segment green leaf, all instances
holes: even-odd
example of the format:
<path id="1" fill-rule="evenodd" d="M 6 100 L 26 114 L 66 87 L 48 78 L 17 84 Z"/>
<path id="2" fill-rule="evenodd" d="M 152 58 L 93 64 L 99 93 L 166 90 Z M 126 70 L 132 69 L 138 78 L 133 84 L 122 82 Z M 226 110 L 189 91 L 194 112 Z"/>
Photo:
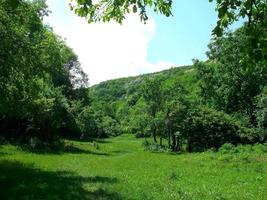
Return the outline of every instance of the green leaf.
<path id="1" fill-rule="evenodd" d="M 137 12 L 137 8 L 135 4 L 133 7 L 133 12 L 136 13 Z"/>
<path id="2" fill-rule="evenodd" d="M 19 6 L 20 2 L 20 0 L 9 0 L 8 2 L 10 6 L 14 9 L 15 9 Z"/>

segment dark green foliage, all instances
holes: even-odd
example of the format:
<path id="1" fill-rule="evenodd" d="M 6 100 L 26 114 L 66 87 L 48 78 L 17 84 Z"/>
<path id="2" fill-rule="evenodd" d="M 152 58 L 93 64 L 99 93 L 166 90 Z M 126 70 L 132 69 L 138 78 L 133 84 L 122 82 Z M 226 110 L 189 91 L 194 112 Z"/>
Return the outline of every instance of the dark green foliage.
<path id="1" fill-rule="evenodd" d="M 82 70 L 77 58 L 72 49 L 69 48 L 61 38 L 53 33 L 51 29 L 43 24 L 42 20 L 44 16 L 48 14 L 47 8 L 45 1 L 39 0 L 34 1 L 21 1 L 16 5 L 17 9 L 11 10 L 9 3 L 5 1 L 0 1 L 0 36 L 1 40 L 0 53 L 0 91 L 1 95 L 0 104 L 0 128 L 1 134 L 9 138 L 14 137 L 23 142 L 29 141 L 29 137 L 36 137 L 47 142 L 52 142 L 57 134 L 62 130 L 69 132 L 73 136 L 79 137 L 85 128 L 87 122 L 78 119 L 80 114 L 90 102 L 88 95 L 87 83 L 88 79 Z"/>
<path id="2" fill-rule="evenodd" d="M 255 112 L 256 112 L 257 122 L 258 123 L 257 126 L 259 133 L 259 140 L 262 141 L 266 141 L 267 139 L 267 87 L 265 87 L 260 95 L 257 96 L 257 100 L 256 102 L 257 108 Z"/>
<path id="3" fill-rule="evenodd" d="M 251 130 L 244 127 L 236 120 L 232 117 L 222 112 L 217 111 L 213 109 L 205 107 L 200 107 L 191 111 L 185 121 L 185 129 L 183 134 L 186 134 L 188 151 L 202 151 L 211 148 L 211 147 L 218 148 L 225 143 L 238 144 L 252 142 L 251 134 L 252 136 Z"/>
<path id="4" fill-rule="evenodd" d="M 81 139 L 91 137 L 98 137 L 97 133 L 98 131 L 97 125 L 94 117 L 94 113 L 92 109 L 90 107 L 86 107 L 79 113 L 78 117 L 77 122 L 79 126 L 81 133 L 82 133 L 81 138 Z"/>
<path id="5" fill-rule="evenodd" d="M 242 112 L 246 114 L 250 117 L 252 123 L 255 123 L 255 118 L 254 114 L 255 106 L 255 97 L 260 94 L 263 87 L 266 83 L 267 77 L 266 78 L 267 68 L 266 61 L 262 58 L 258 60 L 253 60 L 254 56 L 249 54 L 250 39 L 244 28 L 232 33 L 228 34 L 224 37 L 216 40 L 210 44 L 210 50 L 208 53 L 210 59 L 210 63 L 205 63 L 197 62 L 196 64 L 198 71 L 198 75 L 201 80 L 201 93 L 205 100 L 213 104 L 217 109 L 222 110 L 228 113 L 238 112 Z"/>
<path id="6" fill-rule="evenodd" d="M 163 113 L 160 113 L 160 112 L 162 108 L 163 99 L 162 86 L 162 80 L 163 82 L 162 76 L 156 76 L 154 77 L 145 79 L 143 84 L 142 86 L 141 93 L 147 105 L 147 110 L 148 114 L 150 117 L 150 121 L 147 122 L 149 127 L 150 127 L 151 133 L 154 139 L 154 142 L 157 143 L 156 135 L 163 132 L 162 131 L 164 118 L 163 117 Z"/>
<path id="7" fill-rule="evenodd" d="M 240 19 L 241 18 L 245 19 L 248 27 L 252 27 L 258 24 L 259 23 L 263 23 L 266 18 L 267 8 L 266 0 L 216 0 L 217 5 L 216 10 L 218 14 L 218 18 L 216 27 L 214 28 L 213 33 L 217 36 L 222 36 L 224 32 L 223 31 L 227 28 L 234 22 Z M 209 0 L 211 2 L 215 0 Z"/>

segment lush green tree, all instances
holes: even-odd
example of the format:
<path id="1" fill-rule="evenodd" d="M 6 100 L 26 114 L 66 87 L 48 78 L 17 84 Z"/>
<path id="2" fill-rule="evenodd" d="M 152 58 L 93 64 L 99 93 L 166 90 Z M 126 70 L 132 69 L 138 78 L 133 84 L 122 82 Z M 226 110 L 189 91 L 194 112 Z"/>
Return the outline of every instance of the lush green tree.
<path id="1" fill-rule="evenodd" d="M 265 87 L 262 92 L 262 93 L 257 96 L 257 101 L 256 105 L 257 105 L 256 113 L 258 125 L 259 136 L 258 140 L 262 142 L 267 140 L 267 86 L 265 86 Z"/>
<path id="2" fill-rule="evenodd" d="M 42 19 L 47 13 L 47 7 L 44 1 L 40 0 L 34 1 L 22 1 L 18 4 L 16 9 L 6 1 L 0 1 L 0 36 L 1 40 L 0 53 L 0 91 L 1 95 L 0 104 L 0 123 L 1 132 L 9 132 L 6 130 L 16 130 L 16 134 L 22 135 L 26 132 L 26 136 L 31 132 L 35 132 L 37 136 L 45 140 L 51 140 L 60 129 L 66 129 L 79 132 L 81 129 L 77 119 L 84 106 L 89 105 L 87 85 L 88 78 L 82 70 L 77 58 L 72 49 L 69 48 L 61 38 L 53 33 L 51 29 L 43 24 Z M 75 102 L 82 102 L 76 104 Z"/>
<path id="3" fill-rule="evenodd" d="M 156 142 L 157 144 L 157 137 L 156 139 L 157 130 L 157 126 L 155 122 L 155 119 L 158 111 L 159 112 L 162 108 L 163 101 L 162 90 L 162 82 L 163 80 L 161 76 L 157 76 L 150 78 L 146 78 L 142 87 L 142 94 L 145 101 L 148 106 L 148 112 L 152 119 L 152 120 L 150 123 L 152 134 L 155 143 Z"/>
<path id="4" fill-rule="evenodd" d="M 142 97 L 136 102 L 136 104 L 129 109 L 129 111 L 128 116 L 125 116 L 129 119 L 128 122 L 129 129 L 127 130 L 131 133 L 136 134 L 136 137 L 145 137 L 150 135 L 150 127 L 149 125 L 151 121 L 151 117 L 149 115 L 147 111 L 148 110 L 147 105 Z"/>
<path id="5" fill-rule="evenodd" d="M 31 116 L 31 112 L 30 108 L 32 102 L 39 98 L 38 94 L 36 90 L 40 86 L 39 82 L 49 82 L 50 78 L 47 74 L 52 70 L 45 63 L 46 61 L 42 59 L 43 54 L 39 55 L 38 49 L 41 49 L 42 39 L 47 40 L 46 34 L 48 30 L 42 25 L 42 17 L 46 14 L 45 9 L 46 8 L 42 2 L 24 3 L 20 4 L 20 10 L 10 11 L 10 6 L 4 1 L 0 1 L 0 35 L 1 39 L 0 54 L 0 91 L 1 95 L 0 106 L 0 114 L 4 122 L 7 120 L 13 119 L 14 126 L 17 126 L 17 132 L 20 132 L 22 123 Z"/>
<path id="6" fill-rule="evenodd" d="M 164 136 L 168 138 L 169 148 L 172 148 L 173 151 L 177 151 L 181 149 L 180 147 L 181 141 L 181 127 L 183 126 L 183 122 L 186 117 L 186 111 L 188 107 L 189 101 L 188 92 L 183 85 L 182 85 L 180 80 L 174 77 L 174 78 L 165 81 L 162 87 L 162 92 L 163 100 L 164 104 L 162 109 L 165 114 L 164 129 Z M 171 74 L 172 70 L 170 70 Z"/>
<path id="7" fill-rule="evenodd" d="M 200 62 L 195 62 L 198 72 L 198 76 L 200 80 L 201 95 L 204 99 L 205 102 L 209 102 L 218 109 L 230 113 L 240 112 L 249 116 L 252 123 L 256 123 L 254 112 L 255 112 L 255 97 L 260 94 L 263 88 L 266 84 L 267 76 L 267 63 L 262 51 L 257 52 L 253 51 L 253 46 L 251 46 L 251 38 L 244 26 L 233 33 L 229 33 L 224 36 L 213 41 L 209 46 L 210 50 L 207 54 L 210 60 L 206 63 Z"/>
<path id="8" fill-rule="evenodd" d="M 239 121 L 228 115 L 223 112 L 217 111 L 211 108 L 200 106 L 190 110 L 186 119 L 184 128 L 183 133 L 187 142 L 187 149 L 189 152 L 196 151 L 202 151 L 211 148 L 218 148 L 225 143 L 239 144 L 253 142 L 253 132 L 249 129 L 242 126 Z"/>
<path id="9" fill-rule="evenodd" d="M 166 105 L 165 109 L 166 114 L 165 121 L 166 128 L 165 129 L 166 134 L 167 132 L 169 148 L 171 148 L 173 152 L 174 151 L 178 151 L 182 149 L 182 145 L 186 137 L 186 135 L 184 135 L 185 126 L 186 126 L 185 120 L 187 119 L 187 115 L 189 110 L 188 105 L 178 101 L 169 101 Z"/>
<path id="10" fill-rule="evenodd" d="M 218 36 L 222 36 L 223 34 L 224 29 L 228 27 L 234 22 L 238 20 L 241 18 L 245 19 L 247 22 L 247 26 L 252 27 L 259 23 L 265 23 L 266 25 L 266 17 L 267 5 L 266 0 L 216 0 L 217 7 L 216 8 L 218 15 L 218 19 L 217 24 L 213 31 L 214 34 Z M 211 2 L 215 0 L 209 0 Z"/>

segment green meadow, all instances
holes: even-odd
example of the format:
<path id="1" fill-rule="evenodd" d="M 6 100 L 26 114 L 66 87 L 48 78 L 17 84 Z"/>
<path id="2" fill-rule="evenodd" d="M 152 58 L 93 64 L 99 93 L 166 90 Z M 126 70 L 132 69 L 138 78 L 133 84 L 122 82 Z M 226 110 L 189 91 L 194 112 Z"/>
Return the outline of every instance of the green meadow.
<path id="1" fill-rule="evenodd" d="M 30 152 L 19 147 L 4 144 L 0 148 L 0 199 L 93 199 L 105 199 L 109 200 L 116 199 L 141 199 L 145 200 L 152 199 L 189 199 L 204 199 L 221 200 L 225 199 L 242 200 L 262 200 L 267 199 L 267 145 L 242 146 L 231 149 L 224 148 L 218 152 L 209 151 L 202 153 L 183 153 L 177 154 L 169 152 L 153 152 L 144 150 L 144 139 L 137 139 L 132 135 L 123 135 L 118 137 L 93 142 L 65 141 L 65 149 L 60 152 Z"/>

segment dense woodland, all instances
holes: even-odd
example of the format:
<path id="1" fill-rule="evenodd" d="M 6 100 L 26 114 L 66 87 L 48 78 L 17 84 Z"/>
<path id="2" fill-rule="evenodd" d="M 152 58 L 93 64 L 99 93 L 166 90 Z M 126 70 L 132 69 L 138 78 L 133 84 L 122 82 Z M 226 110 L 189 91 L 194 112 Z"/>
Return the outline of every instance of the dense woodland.
<path id="1" fill-rule="evenodd" d="M 39 148 L 46 146 L 53 148 L 59 144 L 60 138 L 84 139 L 109 137 L 127 133 L 134 134 L 138 137 L 152 137 L 155 145 L 177 151 L 201 151 L 211 148 L 218 148 L 225 143 L 242 144 L 265 143 L 267 138 L 267 5 L 265 0 L 247 1 L 232 1 L 231 5 L 225 4 L 225 1 L 218 1 L 219 20 L 207 52 L 208 60 L 204 61 L 195 60 L 193 66 L 178 67 L 156 73 L 107 81 L 91 87 L 88 86 L 88 77 L 83 71 L 77 56 L 70 47 L 66 45 L 65 41 L 53 32 L 52 28 L 44 24 L 42 20 L 49 13 L 45 2 L 40 0 L 30 1 L 8 1 L 0 0 L 0 9 L 0 132 L 2 142 L 7 141 L 19 144 L 26 144 Z M 232 32 L 224 28 L 238 17 L 230 14 L 240 7 L 239 17 L 243 15 L 247 19 L 243 26 Z M 103 21 L 108 21 L 113 18 L 121 23 L 124 14 L 128 10 L 118 10 L 112 14 L 99 16 Z M 89 19 L 93 20 L 94 13 L 84 9 L 86 5 L 81 2 L 77 8 L 73 8 L 78 15 L 85 16 L 90 13 Z M 168 9 L 169 4 L 156 5 L 162 14 L 171 15 Z M 139 5 L 137 0 L 137 7 L 133 7 L 133 12 L 148 5 Z M 145 12 L 141 19 L 146 20 Z"/>

